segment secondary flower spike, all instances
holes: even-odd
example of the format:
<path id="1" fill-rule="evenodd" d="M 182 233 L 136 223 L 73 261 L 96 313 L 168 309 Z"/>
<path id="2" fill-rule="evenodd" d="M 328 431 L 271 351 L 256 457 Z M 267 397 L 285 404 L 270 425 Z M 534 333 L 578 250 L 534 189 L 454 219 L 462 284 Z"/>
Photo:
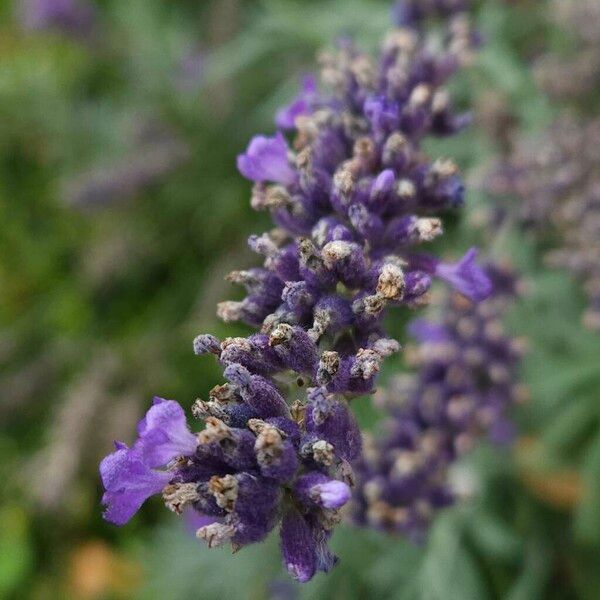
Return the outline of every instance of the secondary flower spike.
<path id="1" fill-rule="evenodd" d="M 254 209 L 270 211 L 276 227 L 266 234 L 250 236 L 249 247 L 264 258 L 262 266 L 228 274 L 228 280 L 247 289 L 245 300 L 221 302 L 217 312 L 225 322 L 241 320 L 257 329 L 252 335 L 221 340 L 209 334 L 199 335 L 192 344 L 197 355 L 211 354 L 222 366 L 226 382 L 210 390 L 207 400 L 197 400 L 191 411 L 204 425 L 195 438 L 181 425 L 180 411 L 169 404 L 169 419 L 148 414 L 139 429 L 139 439 L 130 449 L 122 446 L 102 464 L 108 518 L 121 523 L 164 482 L 162 493 L 166 506 L 178 514 L 186 507 L 213 519 L 197 531 L 210 547 L 230 543 L 234 549 L 262 540 L 279 525 L 283 563 L 292 577 L 304 582 L 337 562 L 327 545 L 342 507 L 349 501 L 354 480 L 351 465 L 361 454 L 361 434 L 348 405 L 353 397 L 373 393 L 382 361 L 400 349 L 400 344 L 386 335 L 383 319 L 388 309 L 411 309 L 427 304 L 432 279 L 440 278 L 477 300 L 489 293 L 489 282 L 470 254 L 457 265 L 447 265 L 421 248 L 444 233 L 440 214 L 460 208 L 465 190 L 455 165 L 447 159 L 429 160 L 420 145 L 424 137 L 455 134 L 469 119 L 454 113 L 444 83 L 470 55 L 473 36 L 464 17 L 451 21 L 436 53 L 430 40 L 411 28 L 394 29 L 387 37 L 377 59 L 363 53 L 347 40 L 321 56 L 322 79 L 306 78 L 298 98 L 277 113 L 277 134 L 255 137 L 238 160 L 239 172 L 254 183 L 251 202 Z"/>
<path id="2" fill-rule="evenodd" d="M 493 194 L 513 201 L 515 217 L 540 243 L 550 247 L 545 254 L 546 262 L 551 266 L 563 269 L 582 283 L 588 298 L 588 305 L 583 317 L 584 325 L 594 331 L 600 331 L 600 154 L 600 119 L 582 120 L 563 118 L 553 123 L 538 136 L 519 138 L 510 157 L 495 167 L 488 177 L 487 188 Z"/>
<path id="3" fill-rule="evenodd" d="M 523 344 L 505 334 L 501 321 L 507 302 L 516 292 L 517 281 L 508 269 L 489 266 L 489 273 L 494 285 L 493 296 L 479 304 L 474 304 L 461 295 L 451 294 L 441 308 L 441 319 L 432 321 L 419 319 L 409 327 L 418 344 L 412 361 L 418 370 L 416 375 L 398 376 L 377 398 L 377 404 L 388 414 L 383 421 L 381 435 L 367 440 L 363 456 L 355 465 L 357 488 L 350 510 L 351 520 L 358 524 L 406 535 L 421 541 L 437 511 L 453 502 L 455 497 L 449 474 L 452 465 L 483 436 L 488 436 L 493 443 L 505 444 L 511 440 L 514 431 L 507 412 L 517 400 L 524 397 L 523 388 L 518 384 L 517 371 Z"/>

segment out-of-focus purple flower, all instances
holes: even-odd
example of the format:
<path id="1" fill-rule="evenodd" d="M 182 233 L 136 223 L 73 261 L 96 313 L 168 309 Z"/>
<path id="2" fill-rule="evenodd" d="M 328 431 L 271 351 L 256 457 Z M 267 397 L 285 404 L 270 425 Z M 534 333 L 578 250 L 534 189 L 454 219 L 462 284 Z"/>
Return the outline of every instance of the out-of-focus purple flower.
<path id="1" fill-rule="evenodd" d="M 189 148 L 185 143 L 168 132 L 160 132 L 158 136 L 152 135 L 150 140 L 146 140 L 136 143 L 136 148 L 125 156 L 117 163 L 102 167 L 96 167 L 77 175 L 66 184 L 64 194 L 66 203 L 79 209 L 96 210 L 131 199 L 149 187 L 159 182 L 185 162 L 189 156 Z"/>
<path id="2" fill-rule="evenodd" d="M 516 377 L 522 345 L 505 334 L 501 320 L 505 307 L 515 288 L 513 275 L 504 268 L 495 266 L 487 268 L 496 290 L 492 296 L 478 305 L 457 294 L 449 296 L 441 310 L 441 320 L 427 324 L 420 319 L 413 328 L 420 344 L 412 354 L 418 374 L 398 377 L 377 398 L 378 405 L 388 412 L 380 434 L 365 441 L 364 455 L 355 465 L 358 484 L 350 509 L 351 518 L 355 523 L 404 534 L 421 541 L 437 511 L 453 502 L 455 494 L 448 476 L 450 467 L 482 437 L 486 436 L 494 443 L 509 444 L 515 435 L 507 411 L 524 395 Z"/>
<path id="3" fill-rule="evenodd" d="M 555 25 L 568 32 L 574 46 L 569 53 L 544 53 L 534 64 L 534 74 L 540 86 L 556 100 L 567 100 L 581 102 L 587 106 L 589 105 L 589 97 L 600 84 L 600 4 L 595 0 L 551 0 L 546 12 Z"/>
<path id="4" fill-rule="evenodd" d="M 278 133 L 275 137 L 255 136 L 252 140 L 245 154 L 239 155 L 237 161 L 237 165 L 240 172 L 246 178 L 256 182 L 275 182 L 283 184 L 290 184 L 294 182 L 296 175 L 288 160 L 288 146 L 282 134 Z"/>
<path id="5" fill-rule="evenodd" d="M 95 12 L 92 4 L 87 0 L 21 0 L 20 15 L 24 28 L 35 30 L 56 29 L 68 34 L 82 37 L 88 35 L 94 26 Z"/>
<path id="6" fill-rule="evenodd" d="M 549 265 L 564 269 L 575 278 L 581 281 L 589 300 L 583 319 L 584 325 L 593 331 L 600 331 L 600 177 L 600 120 L 576 120 L 562 117 L 540 134 L 519 139 L 509 157 L 502 163 L 495 166 L 486 181 L 487 191 L 504 199 L 503 206 L 512 211 L 515 218 L 541 244 L 548 249 L 545 258 Z"/>
<path id="7" fill-rule="evenodd" d="M 185 53 L 180 60 L 175 77 L 174 83 L 178 89 L 187 92 L 192 92 L 198 90 L 201 86 L 205 70 L 205 53 L 197 49 L 192 49 Z"/>
<path id="8" fill-rule="evenodd" d="M 483 269 L 476 263 L 477 253 L 477 249 L 471 248 L 458 263 L 448 263 L 440 262 L 435 269 L 435 274 L 439 277 L 453 286 L 458 291 L 475 302 L 481 301 L 488 297 L 492 291 L 491 281 Z"/>

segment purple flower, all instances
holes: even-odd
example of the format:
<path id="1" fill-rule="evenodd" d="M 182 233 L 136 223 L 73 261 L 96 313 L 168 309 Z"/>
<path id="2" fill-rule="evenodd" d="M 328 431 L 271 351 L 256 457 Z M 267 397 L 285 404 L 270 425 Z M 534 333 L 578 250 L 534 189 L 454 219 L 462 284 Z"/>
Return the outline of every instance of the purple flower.
<path id="1" fill-rule="evenodd" d="M 138 439 L 131 449 L 117 441 L 115 452 L 107 456 L 100 465 L 100 472 L 105 491 L 103 502 L 107 507 L 103 517 L 119 526 L 128 521 L 137 511 L 146 499 L 162 490 L 173 476 L 171 472 L 154 470 L 159 467 L 164 467 L 175 457 L 193 455 L 197 447 L 196 437 L 188 430 L 183 411 L 180 405 L 174 401 L 155 398 L 153 405 L 138 425 Z"/>
<path id="2" fill-rule="evenodd" d="M 487 190 L 503 199 L 494 206 L 512 207 L 513 216 L 546 250 L 546 262 L 553 267 L 565 269 L 572 277 L 580 281 L 588 299 L 588 306 L 583 315 L 583 324 L 591 330 L 600 331 L 600 198 L 597 174 L 600 170 L 600 156 L 594 149 L 600 146 L 600 119 L 575 119 L 571 117 L 561 117 L 538 135 L 518 139 L 511 155 L 488 176 Z M 564 3 L 568 12 L 582 10 L 578 20 L 584 24 L 587 8 L 599 6 L 594 2 Z M 568 85 L 581 83 L 580 78 L 571 76 L 571 69 L 568 76 L 559 77 L 553 72 L 552 82 Z M 587 18 L 591 27 L 597 26 L 599 20 Z M 517 202 L 505 202 L 504 197 L 516 198 Z M 582 61 L 586 63 L 585 54 L 581 53 Z M 491 227 L 491 214 L 486 217 Z"/>
<path id="3" fill-rule="evenodd" d="M 188 430 L 184 411 L 177 402 L 156 397 L 153 401 L 153 405 L 148 411 L 145 416 L 138 424 L 137 431 L 139 437 L 134 447 L 143 457 L 146 463 L 152 467 L 164 466 L 175 457 L 192 455 L 196 451 L 197 443 L 196 437 Z"/>
<path id="4" fill-rule="evenodd" d="M 255 136 L 252 140 L 245 154 L 239 155 L 237 161 L 238 170 L 245 178 L 258 182 L 275 182 L 283 184 L 292 184 L 296 177 L 294 169 L 290 166 L 288 158 L 288 148 L 285 139 L 281 133 L 277 133 L 275 137 Z"/>
<path id="5" fill-rule="evenodd" d="M 280 109 L 277 113 L 275 122 L 278 127 L 285 130 L 289 130 L 295 128 L 296 119 L 300 116 L 308 115 L 311 111 L 313 102 L 317 99 L 317 84 L 314 75 L 308 75 L 303 78 L 300 92 L 297 98 L 293 100 L 290 104 Z"/>
<path id="6" fill-rule="evenodd" d="M 100 472 L 105 491 L 101 502 L 108 507 L 103 515 L 106 520 L 118 525 L 123 525 L 131 518 L 149 497 L 160 492 L 168 482 L 171 476 L 168 472 L 162 472 L 151 469 L 137 450 L 119 446 L 115 452 L 104 458 L 100 465 Z"/>
<path id="7" fill-rule="evenodd" d="M 24 27 L 35 30 L 50 29 L 54 28 L 73 35 L 80 36 L 88 35 L 94 24 L 94 7 L 86 0 L 24 0 L 21 9 L 21 16 Z"/>
<path id="8" fill-rule="evenodd" d="M 435 275 L 436 275 L 451 285 L 458 291 L 474 301 L 481 301 L 488 297 L 492 291 L 491 281 L 482 268 L 478 266 L 476 262 L 477 254 L 477 248 L 471 248 L 458 263 L 445 263 L 441 262 L 436 266 Z"/>

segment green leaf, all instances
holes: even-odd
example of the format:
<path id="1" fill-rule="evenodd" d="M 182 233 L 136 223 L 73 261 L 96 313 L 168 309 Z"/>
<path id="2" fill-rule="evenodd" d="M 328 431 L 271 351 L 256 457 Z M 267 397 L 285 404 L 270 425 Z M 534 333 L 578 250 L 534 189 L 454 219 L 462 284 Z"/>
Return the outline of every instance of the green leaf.
<path id="1" fill-rule="evenodd" d="M 461 530 L 458 515 L 455 511 L 449 511 L 439 517 L 431 532 L 431 536 L 421 571 L 419 580 L 420 596 L 421 600 L 484 600 L 490 597 L 486 584 L 471 553 L 464 543 L 464 537 Z"/>
<path id="2" fill-rule="evenodd" d="M 584 488 L 583 497 L 575 517 L 574 528 L 576 537 L 579 541 L 596 545 L 600 543 L 600 435 L 598 435 L 593 443 L 588 450 L 588 454 L 583 466 L 583 486 Z"/>
<path id="3" fill-rule="evenodd" d="M 33 554 L 28 534 L 27 516 L 23 508 L 13 505 L 5 505 L 0 510 L 0 596 L 5 597 L 16 589 L 28 574 L 32 566 Z"/>

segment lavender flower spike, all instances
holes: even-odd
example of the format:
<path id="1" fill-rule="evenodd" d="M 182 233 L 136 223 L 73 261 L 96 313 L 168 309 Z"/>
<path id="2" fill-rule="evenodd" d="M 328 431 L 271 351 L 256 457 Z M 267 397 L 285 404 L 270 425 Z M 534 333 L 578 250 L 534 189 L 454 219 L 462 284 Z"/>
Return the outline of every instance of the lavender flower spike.
<path id="1" fill-rule="evenodd" d="M 195 402 L 191 413 L 203 423 L 197 437 L 187 431 L 180 407 L 158 402 L 139 427 L 140 438 L 131 450 L 123 448 L 119 462 L 109 456 L 110 476 L 106 478 L 108 517 L 124 505 L 117 522 L 125 522 L 149 494 L 161 489 L 166 506 L 177 514 L 188 508 L 214 520 L 196 531 L 210 548 L 229 543 L 235 550 L 263 540 L 279 526 L 283 561 L 290 575 L 303 583 L 337 563 L 327 544 L 349 498 L 354 480 L 351 464 L 361 455 L 361 433 L 349 405 L 354 397 L 374 393 L 383 360 L 400 349 L 400 343 L 386 335 L 384 323 L 388 310 L 409 310 L 427 304 L 432 277 L 440 275 L 479 291 L 483 280 L 469 258 L 459 267 L 440 267 L 438 258 L 419 259 L 414 247 L 427 244 L 444 233 L 439 214 L 455 210 L 462 204 L 463 188 L 456 166 L 450 160 L 428 160 L 421 143 L 426 136 L 449 136 L 466 122 L 454 113 L 444 86 L 452 71 L 459 67 L 471 45 L 471 33 L 463 20 L 460 27 L 450 26 L 439 53 L 425 36 L 413 29 L 393 30 L 384 42 L 380 56 L 374 59 L 347 42 L 322 57 L 321 85 L 307 79 L 299 98 L 280 112 L 276 123 L 290 135 L 256 136 L 238 160 L 239 171 L 254 183 L 251 207 L 269 211 L 277 228 L 249 239 L 249 247 L 262 258 L 262 264 L 244 271 L 233 271 L 226 278 L 248 290 L 244 300 L 219 303 L 217 313 L 225 322 L 241 320 L 256 329 L 250 336 L 221 339 L 205 334 L 194 339 L 194 353 L 219 360 L 226 381 Z M 137 471 L 120 464 L 126 460 L 135 462 Z"/>
<path id="2" fill-rule="evenodd" d="M 511 272 L 503 268 L 489 266 L 487 270 L 494 284 L 494 295 L 478 305 L 459 294 L 449 294 L 442 308 L 442 321 L 431 322 L 417 321 L 412 329 L 418 339 L 418 347 L 412 352 L 414 365 L 419 369 L 415 376 L 401 376 L 394 379 L 387 390 L 378 395 L 377 402 L 387 413 L 380 436 L 366 440 L 364 456 L 354 465 L 358 483 L 350 509 L 351 520 L 357 524 L 406 535 L 418 541 L 423 538 L 431 521 L 440 509 L 455 501 L 455 493 L 450 476 L 450 469 L 457 459 L 471 449 L 480 438 L 487 436 L 493 443 L 504 444 L 511 442 L 514 428 L 507 415 L 511 407 L 526 396 L 516 377 L 522 345 L 504 333 L 500 319 L 510 298 L 515 294 L 516 280 Z"/>

